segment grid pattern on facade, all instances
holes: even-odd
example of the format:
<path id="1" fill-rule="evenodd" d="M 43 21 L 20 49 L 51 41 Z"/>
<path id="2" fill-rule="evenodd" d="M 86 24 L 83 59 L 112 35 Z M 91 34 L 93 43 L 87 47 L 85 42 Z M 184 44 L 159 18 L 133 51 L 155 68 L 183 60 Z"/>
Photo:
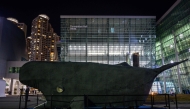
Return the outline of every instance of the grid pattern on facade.
<path id="1" fill-rule="evenodd" d="M 89 18 L 81 17 L 77 18 L 77 16 L 74 18 L 64 18 L 64 15 L 61 19 L 61 52 L 60 56 L 62 61 L 81 62 L 91 62 L 109 64 L 117 64 L 123 62 L 125 62 L 127 57 L 128 64 L 132 64 L 131 54 L 138 52 L 140 54 L 139 58 L 141 67 L 153 67 L 155 63 L 154 64 L 155 56 L 155 37 L 156 39 L 155 30 L 155 17 L 150 18 L 146 17 L 140 18 L 141 17 L 133 18 L 107 18 L 103 17 L 93 18 Z"/>
<path id="2" fill-rule="evenodd" d="M 190 1 L 188 0 L 183 0 L 162 20 L 158 26 L 157 24 L 157 29 L 156 50 L 156 64 L 159 66 L 177 61 L 183 60 L 189 58 L 190 54 Z M 176 90 L 176 92 L 180 92 L 179 87 L 181 87 L 182 91 L 183 92 L 190 89 L 190 74 L 189 76 L 190 68 L 190 62 L 188 61 L 187 63 L 181 64 L 177 67 L 172 68 L 159 75 L 160 81 L 164 81 L 165 78 L 167 80 L 165 81 L 174 85 L 171 87 L 166 85 L 166 92 L 168 93 L 171 88 Z M 182 81 L 179 81 L 179 77 L 180 79 Z"/>

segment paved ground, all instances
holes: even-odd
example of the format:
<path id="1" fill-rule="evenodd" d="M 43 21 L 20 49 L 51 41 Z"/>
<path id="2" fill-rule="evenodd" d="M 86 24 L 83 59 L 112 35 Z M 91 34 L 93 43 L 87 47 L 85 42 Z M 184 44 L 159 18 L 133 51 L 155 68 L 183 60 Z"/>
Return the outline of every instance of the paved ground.
<path id="1" fill-rule="evenodd" d="M 0 97 L 0 109 L 19 109 L 19 106 L 20 96 L 9 96 L 5 97 Z M 36 95 L 34 96 L 29 96 L 28 99 L 31 100 L 27 102 L 27 106 L 28 108 L 32 108 L 36 106 L 37 104 L 37 97 Z M 20 109 L 22 109 L 26 106 L 25 105 L 24 96 L 23 99 L 20 100 L 22 101 L 20 105 Z M 40 100 L 39 99 L 38 104 L 41 104 L 45 102 L 45 101 Z"/>
<path id="2" fill-rule="evenodd" d="M 176 104 L 175 104 L 171 102 L 170 107 L 170 109 L 190 109 L 190 103 L 184 102 L 186 103 L 178 103 L 178 108 L 176 108 Z M 164 108 L 169 109 L 168 104 L 166 108 L 166 105 L 163 103 L 157 103 L 153 105 L 153 107 L 157 107 L 162 108 L 160 107 Z M 149 104 L 144 104 L 147 106 L 151 107 L 151 105 Z"/>
<path id="3" fill-rule="evenodd" d="M 19 107 L 20 96 L 9 96 L 5 97 L 0 97 L 0 109 L 19 109 Z M 29 100 L 31 100 L 27 103 L 27 107 L 32 109 L 34 107 L 37 105 L 37 96 L 29 96 Z M 190 102 L 179 102 L 178 105 L 178 109 L 190 109 Z M 162 102 L 157 103 L 159 102 L 154 102 L 156 103 L 152 106 L 155 107 L 164 108 L 169 109 L 168 107 L 166 107 L 165 108 L 166 104 Z M 176 103 L 175 105 L 172 101 L 170 104 L 170 108 L 171 107 L 170 109 L 177 109 L 176 108 Z M 23 98 L 20 106 L 21 107 L 20 109 L 23 109 L 25 105 L 25 100 L 24 102 Z M 40 100 L 38 103 L 38 105 L 43 103 L 46 101 Z M 148 106 L 150 107 L 151 106 L 150 103 L 147 103 L 143 105 Z M 168 104 L 166 105 L 168 106 Z"/>

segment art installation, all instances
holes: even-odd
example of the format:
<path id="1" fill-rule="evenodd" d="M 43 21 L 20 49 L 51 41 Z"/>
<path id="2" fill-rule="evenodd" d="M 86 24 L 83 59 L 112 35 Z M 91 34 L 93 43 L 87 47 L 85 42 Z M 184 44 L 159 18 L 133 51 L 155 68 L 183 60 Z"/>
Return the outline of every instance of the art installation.
<path id="1" fill-rule="evenodd" d="M 101 64 L 97 63 L 81 62 L 58 62 L 36 61 L 32 61 L 27 63 L 22 66 L 20 70 L 19 77 L 20 82 L 31 87 L 37 88 L 42 92 L 45 97 L 47 101 L 47 106 L 60 107 L 70 108 L 73 109 L 84 108 L 84 102 L 74 102 L 77 100 L 84 100 L 84 96 L 76 96 L 79 95 L 83 95 L 88 96 L 87 98 L 93 103 L 97 106 L 105 106 L 105 102 L 106 103 L 111 106 L 134 106 L 137 104 L 138 106 L 142 106 L 147 97 L 155 77 L 163 71 L 186 61 L 188 60 L 183 60 L 183 61 L 171 63 L 158 68 L 153 69 L 147 68 L 133 67 L 124 62 L 120 64 L 114 65 Z M 144 96 L 120 96 L 122 95 L 146 95 Z M 62 102 L 54 102 L 50 103 L 51 99 L 57 101 L 64 101 Z M 48 95 L 54 95 L 52 98 Z M 91 95 L 100 95 L 98 96 L 89 96 Z M 123 101 L 130 101 L 124 103 Z M 67 96 L 71 94 L 73 96 Z M 100 96 L 102 95 L 108 95 L 106 96 Z M 139 102 L 135 103 L 135 100 Z"/>

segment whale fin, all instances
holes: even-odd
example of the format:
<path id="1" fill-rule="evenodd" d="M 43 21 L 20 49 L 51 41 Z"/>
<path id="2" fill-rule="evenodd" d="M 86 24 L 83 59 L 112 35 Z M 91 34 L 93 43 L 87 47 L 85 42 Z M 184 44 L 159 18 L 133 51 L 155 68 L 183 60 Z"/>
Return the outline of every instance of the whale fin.
<path id="1" fill-rule="evenodd" d="M 176 62 L 164 65 L 159 68 L 154 69 L 154 72 L 155 70 L 158 74 L 165 70 L 166 70 L 177 65 L 182 63 L 186 61 L 188 61 L 188 59 L 186 59 L 179 62 Z"/>
<path id="2" fill-rule="evenodd" d="M 114 65 L 125 66 L 130 66 L 128 63 L 124 62 L 117 64 Z"/>

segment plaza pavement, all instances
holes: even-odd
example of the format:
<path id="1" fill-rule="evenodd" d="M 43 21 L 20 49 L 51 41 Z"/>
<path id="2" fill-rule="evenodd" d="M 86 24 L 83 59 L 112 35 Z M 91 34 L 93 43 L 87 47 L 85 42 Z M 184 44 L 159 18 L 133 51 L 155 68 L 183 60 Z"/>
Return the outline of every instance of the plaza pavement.
<path id="1" fill-rule="evenodd" d="M 19 106 L 20 96 L 13 95 L 9 95 L 5 97 L 0 97 L 0 109 L 19 109 Z M 33 107 L 37 106 L 37 96 L 35 95 L 30 95 L 28 98 L 29 101 L 27 103 L 27 107 L 32 109 Z M 21 100 L 20 109 L 23 109 L 25 107 L 25 103 L 24 99 L 25 99 L 23 95 L 23 99 L 21 96 L 22 99 Z M 38 105 L 43 103 L 46 101 L 39 100 L 38 103 Z"/>
<path id="2" fill-rule="evenodd" d="M 20 96 L 9 95 L 6 97 L 0 97 L 0 109 L 19 109 L 19 107 Z M 32 95 L 32 97 L 30 94 L 29 99 L 30 100 L 27 104 L 27 107 L 30 109 L 31 109 L 36 106 L 37 106 L 37 97 L 36 95 Z M 188 102 L 178 102 L 178 109 L 190 109 L 190 101 Z M 164 107 L 167 105 L 163 102 L 155 102 L 153 106 L 154 107 L 164 108 L 169 109 L 168 107 Z M 170 109 L 176 109 L 176 104 L 174 102 L 170 102 Z M 20 107 L 21 107 L 20 109 L 24 109 L 25 104 L 24 97 L 23 97 Z M 38 106 L 40 104 L 42 104 L 46 101 L 42 100 L 39 100 L 38 102 Z M 143 105 L 148 106 L 150 107 L 151 105 L 150 104 L 152 103 L 146 103 Z"/>

